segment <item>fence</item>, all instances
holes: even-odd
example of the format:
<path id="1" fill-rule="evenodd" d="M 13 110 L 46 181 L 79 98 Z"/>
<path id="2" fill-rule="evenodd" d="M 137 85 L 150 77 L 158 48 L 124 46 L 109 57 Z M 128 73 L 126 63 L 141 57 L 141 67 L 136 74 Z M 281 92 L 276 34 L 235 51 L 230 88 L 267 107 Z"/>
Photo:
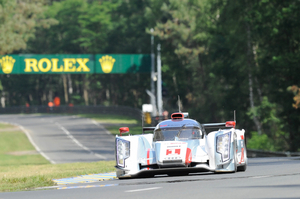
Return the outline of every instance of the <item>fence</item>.
<path id="1" fill-rule="evenodd" d="M 142 116 L 142 111 L 136 108 L 129 107 L 123 106 L 80 106 L 82 105 L 76 106 L 60 106 L 56 107 L 42 106 L 32 106 L 28 107 L 24 106 L 18 106 L 12 107 L 0 108 L 0 114 L 22 114 L 43 113 L 67 114 L 111 114 L 129 116 L 139 120 L 141 120 Z"/>
<path id="2" fill-rule="evenodd" d="M 300 153 L 298 152 L 275 152 L 259 150 L 251 149 L 247 149 L 247 156 L 248 158 L 263 157 L 289 157 L 300 156 Z"/>

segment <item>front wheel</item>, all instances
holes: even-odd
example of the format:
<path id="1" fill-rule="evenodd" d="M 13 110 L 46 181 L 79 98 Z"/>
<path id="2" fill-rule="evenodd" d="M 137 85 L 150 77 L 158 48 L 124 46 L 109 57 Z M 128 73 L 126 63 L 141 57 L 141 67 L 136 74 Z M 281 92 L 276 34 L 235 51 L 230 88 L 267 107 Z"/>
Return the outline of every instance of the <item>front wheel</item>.
<path id="1" fill-rule="evenodd" d="M 169 176 L 174 176 L 172 177 L 179 176 L 185 176 L 190 174 L 187 172 L 172 172 L 167 174 Z"/>

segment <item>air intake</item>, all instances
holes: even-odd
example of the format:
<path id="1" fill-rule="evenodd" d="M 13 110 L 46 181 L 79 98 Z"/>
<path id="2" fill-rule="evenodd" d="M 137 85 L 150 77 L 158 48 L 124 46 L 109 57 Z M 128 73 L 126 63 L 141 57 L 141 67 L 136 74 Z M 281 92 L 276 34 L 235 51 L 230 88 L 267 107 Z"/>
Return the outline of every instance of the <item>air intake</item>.
<path id="1" fill-rule="evenodd" d="M 171 115 L 171 119 L 183 119 L 184 118 L 184 114 L 182 113 L 174 113 Z"/>

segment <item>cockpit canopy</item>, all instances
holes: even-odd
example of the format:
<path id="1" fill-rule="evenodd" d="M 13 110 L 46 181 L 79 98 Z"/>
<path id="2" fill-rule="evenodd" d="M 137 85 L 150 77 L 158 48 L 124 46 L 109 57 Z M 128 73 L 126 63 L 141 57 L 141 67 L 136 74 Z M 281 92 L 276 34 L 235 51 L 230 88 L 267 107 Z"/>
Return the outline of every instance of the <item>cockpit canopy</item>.
<path id="1" fill-rule="evenodd" d="M 158 141 L 180 141 L 194 139 L 202 139 L 203 137 L 203 133 L 200 128 L 195 126 L 191 126 L 187 127 L 185 125 L 181 127 L 175 127 L 159 128 L 154 131 L 153 141 L 155 142 Z"/>

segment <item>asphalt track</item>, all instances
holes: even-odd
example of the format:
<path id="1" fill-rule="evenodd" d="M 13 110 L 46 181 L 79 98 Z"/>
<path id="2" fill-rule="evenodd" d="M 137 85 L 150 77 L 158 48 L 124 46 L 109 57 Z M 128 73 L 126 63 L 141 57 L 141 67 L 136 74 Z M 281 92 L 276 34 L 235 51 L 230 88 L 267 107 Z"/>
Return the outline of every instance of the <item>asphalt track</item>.
<path id="1" fill-rule="evenodd" d="M 257 158 L 249 159 L 249 164 L 246 172 L 242 172 L 227 174 L 201 173 L 177 177 L 161 176 L 157 176 L 153 178 L 136 179 L 120 180 L 117 179 L 92 183 L 65 185 L 50 188 L 45 190 L 39 189 L 32 191 L 5 193 L 0 193 L 0 199 L 29 199 L 33 198 L 54 199 L 78 199 L 87 198 L 91 199 L 108 198 L 130 198 L 157 199 L 162 198 L 166 199 L 183 198 L 207 198 L 238 199 L 242 198 L 261 199 L 300 199 L 300 157 L 294 158 Z"/>
<path id="2" fill-rule="evenodd" d="M 44 115 L 0 115 L 0 122 L 5 122 L 17 125 L 25 132 L 31 142 L 37 150 L 40 153 L 53 164 L 61 163 L 84 162 L 90 162 L 104 160 L 114 160 L 114 137 L 100 124 L 91 119 L 72 116 Z"/>
<path id="3" fill-rule="evenodd" d="M 145 199 L 156 198 L 220 198 L 224 199 L 241 198 L 251 198 L 268 199 L 272 198 L 281 199 L 300 199 L 300 157 L 289 157 L 287 158 L 251 158 L 246 172 L 242 172 L 227 174 L 216 174 L 209 172 L 193 174 L 177 177 L 171 177 L 163 175 L 152 178 L 120 180 L 116 179 L 105 181 L 99 181 L 91 183 L 82 183 L 56 186 L 20 192 L 4 193 L 0 193 L 0 199 L 29 199 L 33 198 L 54 199 L 75 199 L 88 198 L 92 199 L 107 198 L 141 198 Z M 40 152 L 44 153 L 50 159 L 56 163 L 83 161 L 96 161 L 104 159 L 113 159 L 113 137 L 107 134 L 104 128 L 90 120 L 69 116 L 34 116 L 6 115 L 0 117 L 0 121 L 5 121 L 22 125 L 25 130 L 32 136 L 32 140 L 40 147 Z M 103 146 L 99 146 L 101 142 L 101 138 L 107 139 Z"/>

